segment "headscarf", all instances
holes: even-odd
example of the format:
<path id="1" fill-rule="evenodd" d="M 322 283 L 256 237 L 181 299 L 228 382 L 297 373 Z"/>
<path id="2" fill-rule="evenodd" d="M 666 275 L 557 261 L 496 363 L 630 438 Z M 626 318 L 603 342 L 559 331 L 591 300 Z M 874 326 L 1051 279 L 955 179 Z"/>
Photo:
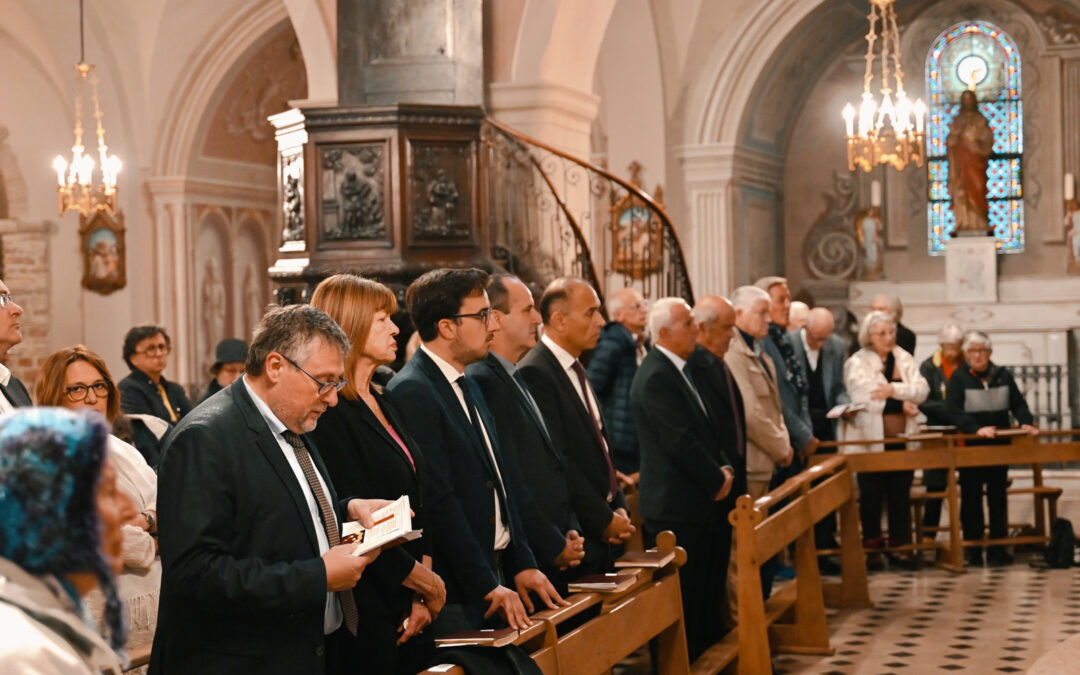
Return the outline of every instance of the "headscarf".
<path id="1" fill-rule="evenodd" d="M 97 488 L 107 451 L 108 428 L 104 417 L 92 412 L 76 413 L 58 408 L 26 408 L 0 417 L 0 556 L 12 561 L 30 574 L 55 576 L 81 607 L 81 602 L 65 578 L 70 573 L 90 572 L 96 575 L 106 601 L 105 617 L 110 645 L 121 654 L 127 637 L 113 571 L 102 551 L 102 525 L 98 514 Z"/>

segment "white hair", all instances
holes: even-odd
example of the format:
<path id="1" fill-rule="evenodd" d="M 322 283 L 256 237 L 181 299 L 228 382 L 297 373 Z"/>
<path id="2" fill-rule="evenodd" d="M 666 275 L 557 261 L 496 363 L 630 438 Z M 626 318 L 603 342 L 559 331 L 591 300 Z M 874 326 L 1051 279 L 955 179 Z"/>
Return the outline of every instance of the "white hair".
<path id="1" fill-rule="evenodd" d="M 801 301 L 792 301 L 789 311 L 789 320 L 793 320 L 799 317 L 805 319 L 809 316 L 810 309 L 809 305 Z"/>
<path id="2" fill-rule="evenodd" d="M 870 343 L 869 336 L 870 332 L 874 326 L 880 323 L 887 323 L 891 325 L 895 328 L 897 322 L 890 313 L 879 311 L 872 311 L 863 319 L 858 332 L 858 342 L 861 347 L 867 347 Z"/>
<path id="3" fill-rule="evenodd" d="M 606 301 L 606 306 L 608 311 L 609 317 L 613 318 L 615 314 L 620 312 L 627 307 L 626 297 L 630 294 L 621 292 L 630 288 L 626 287 L 617 290 L 610 294 Z"/>
<path id="4" fill-rule="evenodd" d="M 731 303 L 736 311 L 751 311 L 753 307 L 758 301 L 763 300 L 771 302 L 771 298 L 767 291 L 757 286 L 741 286 L 734 291 L 731 298 Z"/>
<path id="5" fill-rule="evenodd" d="M 718 319 L 719 315 L 718 307 L 713 304 L 705 304 L 697 303 L 691 310 L 692 316 L 695 324 L 704 326 L 707 330 Z"/>
<path id="6" fill-rule="evenodd" d="M 951 321 L 944 324 L 939 331 L 937 337 L 939 345 L 950 344 L 959 344 L 963 342 L 965 337 L 965 333 L 958 323 Z"/>
<path id="7" fill-rule="evenodd" d="M 672 322 L 673 308 L 680 304 L 688 306 L 684 299 L 679 297 L 666 297 L 658 300 L 653 303 L 649 310 L 647 318 L 647 332 L 651 341 L 655 344 L 659 340 L 661 328 L 671 328 Z"/>
<path id="8" fill-rule="evenodd" d="M 882 293 L 875 296 L 874 301 L 880 298 L 885 299 L 886 303 L 896 322 L 900 322 L 903 315 L 903 306 L 898 296 L 890 294 Z"/>
<path id="9" fill-rule="evenodd" d="M 971 331 L 965 337 L 962 344 L 962 348 L 965 352 L 972 346 L 978 344 L 983 345 L 988 349 L 992 349 L 992 343 L 991 339 L 986 333 L 979 331 Z"/>

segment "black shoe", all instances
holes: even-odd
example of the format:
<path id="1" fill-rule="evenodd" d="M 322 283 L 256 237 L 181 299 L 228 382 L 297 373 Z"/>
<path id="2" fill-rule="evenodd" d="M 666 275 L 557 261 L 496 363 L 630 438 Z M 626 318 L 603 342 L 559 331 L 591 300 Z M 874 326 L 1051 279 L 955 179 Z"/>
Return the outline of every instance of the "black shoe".
<path id="1" fill-rule="evenodd" d="M 992 550 L 987 554 L 987 565 L 993 567 L 999 567 L 1008 566 L 1014 563 L 1015 561 L 1012 555 L 1003 550 L 996 551 Z"/>
<path id="2" fill-rule="evenodd" d="M 967 566 L 982 567 L 984 563 L 983 558 L 983 552 L 978 549 L 970 549 L 965 552 L 965 558 Z"/>
<path id="3" fill-rule="evenodd" d="M 841 575 L 842 569 L 840 565 L 830 557 L 823 556 L 818 558 L 819 568 L 820 574 L 824 575 L 837 576 Z"/>

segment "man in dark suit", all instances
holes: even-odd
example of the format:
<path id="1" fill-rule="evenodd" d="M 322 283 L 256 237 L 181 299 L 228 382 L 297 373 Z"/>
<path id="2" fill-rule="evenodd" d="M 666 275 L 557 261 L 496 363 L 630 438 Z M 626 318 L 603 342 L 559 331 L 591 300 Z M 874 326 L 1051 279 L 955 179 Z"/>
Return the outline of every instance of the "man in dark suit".
<path id="1" fill-rule="evenodd" d="M 321 413 L 336 403 L 343 376 L 347 339 L 335 322 L 317 309 L 299 305 L 269 310 L 256 329 L 246 368 L 248 374 L 184 419 L 167 439 L 158 480 L 158 516 L 163 569 L 160 607 L 149 672 L 157 674 L 311 673 L 338 672 L 336 655 L 347 630 L 356 633 L 357 609 L 349 593 L 374 555 L 352 556 L 353 545 L 339 545 L 341 520 L 358 520 L 370 524 L 370 512 L 386 501 L 338 500 L 316 447 L 303 436 L 314 428 Z"/>
<path id="2" fill-rule="evenodd" d="M 789 335 L 793 347 L 807 374 L 808 403 L 814 436 L 821 441 L 835 441 L 837 420 L 828 418 L 827 414 L 834 406 L 850 403 L 844 382 L 843 370 L 846 359 L 844 341 L 834 333 L 835 320 L 831 311 L 823 307 L 815 307 L 809 312 L 805 326 Z M 835 514 L 829 514 L 815 525 L 816 546 L 820 549 L 838 547 L 836 540 L 837 522 Z M 826 573 L 839 573 L 839 566 L 832 560 L 821 558 L 822 571 Z M 817 450 L 822 454 L 835 454 L 836 447 Z"/>
<path id="3" fill-rule="evenodd" d="M 723 503 L 732 486 L 734 471 L 721 449 L 719 425 L 698 390 L 687 361 L 695 349 L 697 333 L 689 305 L 680 298 L 664 298 L 655 302 L 648 315 L 648 331 L 654 345 L 635 375 L 631 389 L 631 401 L 641 449 L 640 503 L 647 538 L 652 541 L 661 530 L 672 530 L 687 553 L 687 562 L 679 571 L 689 656 L 691 662 L 722 636 L 724 569 L 730 547 L 731 527 L 726 518 L 730 507 Z"/>
<path id="4" fill-rule="evenodd" d="M 532 294 L 525 284 L 512 275 L 495 275 L 489 281 L 487 290 L 493 313 L 498 319 L 500 328 L 495 334 L 487 357 L 468 366 L 466 372 L 479 386 L 494 418 L 503 456 L 516 475 L 516 482 L 520 487 L 522 518 L 531 548 L 536 556 L 539 567 L 561 592 L 565 592 L 568 570 L 578 566 L 584 556 L 584 540 L 570 501 L 567 462 L 562 451 L 551 438 L 540 412 L 515 365 L 537 342 L 537 330 L 541 322 Z"/>
<path id="5" fill-rule="evenodd" d="M 590 355 L 587 371 L 603 412 L 612 459 L 617 471 L 627 474 L 638 472 L 639 454 L 636 428 L 630 406 L 630 387 L 634 376 L 647 351 L 645 328 L 647 303 L 639 292 L 632 288 L 620 288 L 605 300 L 611 319 L 604 327 L 597 344 Z"/>
<path id="6" fill-rule="evenodd" d="M 423 491 L 433 538 L 435 571 L 446 581 L 447 603 L 433 626 L 436 635 L 479 629 L 496 611 L 511 627 L 519 630 L 529 625 L 526 609 L 532 610 L 531 591 L 552 609 L 564 601 L 538 568 L 520 520 L 511 475 L 504 468 L 494 421 L 476 384 L 464 372 L 467 365 L 486 357 L 497 325 L 485 291 L 489 275 L 478 269 L 438 269 L 422 275 L 406 289 L 406 305 L 423 344 L 388 386 L 388 393 L 423 452 L 429 468 Z M 512 578 L 518 592 L 503 585 Z"/>
<path id="7" fill-rule="evenodd" d="M 16 303 L 5 283 L 0 280 L 0 413 L 8 412 L 17 407 L 28 407 L 34 405 L 25 386 L 4 364 L 12 347 L 20 343 L 23 338 L 21 330 L 21 317 L 24 309 Z"/>
<path id="8" fill-rule="evenodd" d="M 150 414 L 174 425 L 191 410 L 192 406 L 181 386 L 166 379 L 163 374 L 171 351 L 171 339 L 164 328 L 152 324 L 131 328 L 125 336 L 122 357 L 131 370 L 130 374 L 118 383 L 122 409 L 125 414 Z"/>
<path id="9" fill-rule="evenodd" d="M 634 532 L 604 434 L 604 422 L 597 398 L 590 385 L 584 368 L 578 359 L 583 352 L 595 346 L 604 323 L 597 294 L 587 283 L 578 279 L 560 278 L 551 282 L 541 297 L 539 309 L 545 328 L 541 341 L 520 361 L 519 368 L 544 418 L 545 424 L 556 445 L 564 451 L 569 463 L 571 500 L 586 539 L 583 571 L 593 572 L 606 571 L 613 557 L 608 545 L 623 543 Z"/>

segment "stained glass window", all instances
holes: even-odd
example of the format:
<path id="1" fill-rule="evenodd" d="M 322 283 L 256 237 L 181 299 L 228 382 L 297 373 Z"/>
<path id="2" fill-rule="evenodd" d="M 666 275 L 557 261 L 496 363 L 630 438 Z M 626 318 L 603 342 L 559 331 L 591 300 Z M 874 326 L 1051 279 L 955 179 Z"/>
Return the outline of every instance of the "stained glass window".
<path id="1" fill-rule="evenodd" d="M 949 165 L 945 143 L 952 121 L 959 109 L 960 96 L 974 80 L 979 110 L 987 119 L 995 137 L 988 169 L 989 224 L 993 227 L 999 252 L 1012 253 L 1024 251 L 1024 218 L 1022 184 L 1023 124 L 1021 93 L 1021 65 L 1019 51 L 1011 37 L 995 25 L 980 20 L 955 25 L 944 32 L 933 42 L 926 60 L 927 91 L 929 100 L 927 134 L 928 196 L 928 250 L 931 255 L 942 255 L 956 223 L 948 190 Z"/>

